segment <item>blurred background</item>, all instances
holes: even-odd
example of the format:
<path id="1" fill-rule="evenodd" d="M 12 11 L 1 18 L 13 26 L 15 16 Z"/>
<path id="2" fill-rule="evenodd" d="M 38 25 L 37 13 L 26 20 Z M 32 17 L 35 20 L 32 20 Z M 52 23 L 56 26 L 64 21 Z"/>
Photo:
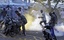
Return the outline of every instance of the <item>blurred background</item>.
<path id="1" fill-rule="evenodd" d="M 58 21 L 56 25 L 55 26 L 55 32 L 56 36 L 64 36 L 64 0 L 0 0 L 0 13 L 3 7 L 4 9 L 6 6 L 7 5 L 11 5 L 9 6 L 13 8 L 13 10 L 16 10 L 16 8 L 21 7 L 22 8 L 22 12 L 26 18 L 28 22 L 26 25 L 26 30 L 29 31 L 42 31 L 42 28 L 39 23 L 39 22 L 42 20 L 37 17 L 41 16 L 40 10 L 42 9 L 46 15 L 46 19 L 48 23 L 50 19 L 49 12 L 55 10 L 56 14 L 58 18 Z M 15 15 L 14 13 L 13 17 Z M 22 30 L 22 27 L 21 28 Z"/>

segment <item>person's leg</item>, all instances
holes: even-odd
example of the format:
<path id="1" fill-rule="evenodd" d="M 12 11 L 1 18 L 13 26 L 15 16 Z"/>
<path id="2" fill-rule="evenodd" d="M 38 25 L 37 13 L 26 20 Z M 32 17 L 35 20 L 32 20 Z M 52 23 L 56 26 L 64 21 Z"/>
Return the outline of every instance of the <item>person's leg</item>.
<path id="1" fill-rule="evenodd" d="M 46 21 L 44 21 L 45 26 L 46 25 Z"/>
<path id="2" fill-rule="evenodd" d="M 43 31 L 43 34 L 45 35 L 43 35 L 45 39 L 49 39 L 48 38 L 47 36 L 48 36 L 46 31 Z"/>
<path id="3" fill-rule="evenodd" d="M 54 28 L 51 28 L 50 32 L 51 30 L 51 34 L 55 40 L 57 40 L 54 32 Z"/>
<path id="4" fill-rule="evenodd" d="M 26 35 L 25 32 L 25 25 L 22 25 L 22 30 L 24 35 Z"/>
<path id="5" fill-rule="evenodd" d="M 42 22 L 43 21 L 40 21 L 40 26 Z"/>
<path id="6" fill-rule="evenodd" d="M 6 34 L 7 30 L 7 26 L 6 24 L 3 34 Z"/>
<path id="7" fill-rule="evenodd" d="M 21 25 L 19 25 L 17 29 L 19 34 L 21 35 L 21 28 L 20 30 Z"/>

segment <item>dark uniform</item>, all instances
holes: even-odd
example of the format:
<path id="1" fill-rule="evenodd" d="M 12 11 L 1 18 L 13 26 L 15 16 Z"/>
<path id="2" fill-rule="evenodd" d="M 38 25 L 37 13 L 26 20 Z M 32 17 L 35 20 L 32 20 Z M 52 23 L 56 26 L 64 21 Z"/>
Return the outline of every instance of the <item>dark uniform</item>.
<path id="1" fill-rule="evenodd" d="M 14 12 L 22 19 L 20 21 L 22 26 L 23 32 L 24 36 L 25 34 L 25 25 L 27 22 L 26 18 L 17 11 Z M 19 30 L 20 30 L 20 29 L 19 28 Z"/>
<path id="2" fill-rule="evenodd" d="M 5 19 L 5 27 L 4 34 L 7 35 L 10 33 L 11 27 L 10 25 L 9 27 L 9 23 L 11 20 L 10 19 L 12 18 L 11 13 L 12 15 L 11 9 L 9 5 L 7 5 L 5 9 L 6 9 L 7 13 Z"/>
<path id="3" fill-rule="evenodd" d="M 50 22 L 49 22 L 51 34 L 55 40 L 57 40 L 55 35 L 54 32 L 54 27 L 57 22 L 57 17 L 54 11 L 53 13 L 49 13 L 49 14 L 51 17 Z"/>
<path id="4" fill-rule="evenodd" d="M 0 25 L 0 27 L 4 30 L 5 27 L 2 27 L 4 23 L 6 14 L 7 14 L 7 12 L 4 7 L 3 9 L 0 16 L 1 16 Z"/>
<path id="5" fill-rule="evenodd" d="M 1 16 L 4 18 L 6 16 L 7 12 L 5 8 L 4 7 L 1 13 Z"/>

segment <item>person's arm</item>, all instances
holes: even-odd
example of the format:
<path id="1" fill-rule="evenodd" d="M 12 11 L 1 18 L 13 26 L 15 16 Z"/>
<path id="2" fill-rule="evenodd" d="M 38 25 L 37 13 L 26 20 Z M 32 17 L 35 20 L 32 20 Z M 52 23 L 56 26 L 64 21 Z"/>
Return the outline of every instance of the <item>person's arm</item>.
<path id="1" fill-rule="evenodd" d="M 18 16 L 21 17 L 21 14 L 17 11 L 15 11 Z"/>
<path id="2" fill-rule="evenodd" d="M 57 20 L 58 20 L 57 16 L 54 12 L 55 17 L 55 21 L 57 25 Z"/>
<path id="3" fill-rule="evenodd" d="M 40 18 L 44 18 L 42 17 L 37 17 Z"/>

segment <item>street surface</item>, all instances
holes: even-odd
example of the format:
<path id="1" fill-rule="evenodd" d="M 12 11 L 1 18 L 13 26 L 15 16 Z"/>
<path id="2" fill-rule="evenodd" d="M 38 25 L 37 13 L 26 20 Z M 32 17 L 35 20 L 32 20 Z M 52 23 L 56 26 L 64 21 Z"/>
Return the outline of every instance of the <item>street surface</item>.
<path id="1" fill-rule="evenodd" d="M 1 33 L 0 34 L 0 40 L 44 40 L 44 38 L 42 32 L 29 31 L 26 31 L 26 36 L 23 35 L 21 31 L 21 35 L 18 35 L 14 37 L 8 37 L 10 36 L 7 37 Z M 57 37 L 58 40 L 64 40 L 64 36 L 60 37 Z"/>

